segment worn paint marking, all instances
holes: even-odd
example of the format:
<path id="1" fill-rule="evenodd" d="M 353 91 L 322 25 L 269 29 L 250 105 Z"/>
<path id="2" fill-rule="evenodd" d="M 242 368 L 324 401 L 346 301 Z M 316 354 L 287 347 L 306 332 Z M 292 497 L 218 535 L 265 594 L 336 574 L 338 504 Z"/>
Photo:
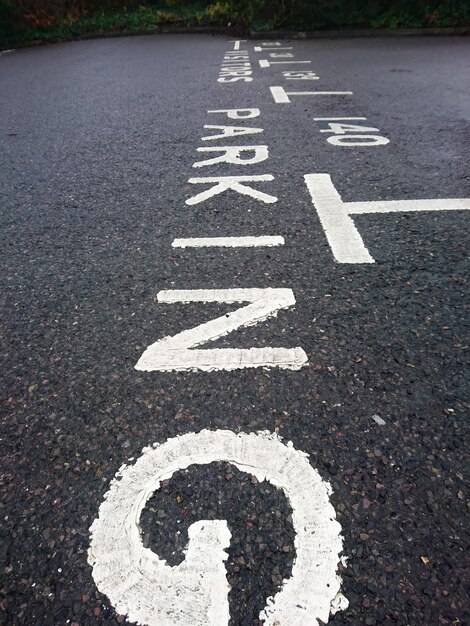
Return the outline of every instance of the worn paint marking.
<path id="1" fill-rule="evenodd" d="M 310 64 L 311 62 L 310 60 L 294 61 L 276 61 L 264 59 L 260 59 L 259 64 L 261 68 L 267 68 L 274 64 Z"/>
<path id="2" fill-rule="evenodd" d="M 164 290 L 157 295 L 158 301 L 164 303 L 212 302 L 225 303 L 249 302 L 249 304 L 234 311 L 174 335 L 159 340 L 148 347 L 137 362 L 135 369 L 146 371 L 179 371 L 198 370 L 202 371 L 229 370 L 258 367 L 269 368 L 299 369 L 308 362 L 307 356 L 302 348 L 274 348 L 270 347 L 245 349 L 233 348 L 222 348 L 198 350 L 191 349 L 226 335 L 239 328 L 256 324 L 270 317 L 276 316 L 279 310 L 291 307 L 295 304 L 295 298 L 291 289 L 278 288 L 254 289 L 240 289 Z"/>
<path id="3" fill-rule="evenodd" d="M 255 46 L 254 49 L 255 52 L 267 51 L 270 49 L 268 48 L 259 46 Z M 294 48 L 292 47 L 280 47 L 280 46 L 275 48 L 276 52 L 278 50 L 291 50 Z"/>
<path id="4" fill-rule="evenodd" d="M 334 96 L 353 95 L 353 91 L 314 91 L 292 92 L 286 92 L 282 86 L 271 86 L 270 89 L 275 102 L 276 103 L 291 103 L 289 96 Z"/>
<path id="5" fill-rule="evenodd" d="M 193 238 L 180 238 L 173 241 L 171 245 L 175 248 L 185 248 L 190 247 L 194 248 L 203 247 L 231 247 L 235 248 L 244 247 L 270 247 L 284 245 L 286 240 L 281 236 L 244 236 L 240 237 L 215 237 Z"/>
<path id="6" fill-rule="evenodd" d="M 190 178 L 188 182 L 191 184 L 212 184 L 213 186 L 206 190 L 186 200 L 186 205 L 194 205 L 209 199 L 214 196 L 229 190 L 235 191 L 243 195 L 246 195 L 265 203 L 273 203 L 277 202 L 277 197 L 271 195 L 260 191 L 242 183 L 249 182 L 266 182 L 274 180 L 274 176 L 270 175 L 258 175 L 256 176 L 226 176 L 218 177 Z"/>
<path id="7" fill-rule="evenodd" d="M 249 145 L 247 146 L 228 146 L 206 147 L 201 147 L 197 148 L 197 152 L 212 153 L 222 153 L 215 157 L 193 163 L 193 168 L 209 166 L 221 163 L 225 163 L 235 165 L 253 165 L 267 160 L 269 156 L 268 146 L 264 145 Z M 248 153 L 247 157 L 243 158 L 242 155 Z"/>
<path id="8" fill-rule="evenodd" d="M 330 613 L 339 606 L 346 609 L 347 601 L 340 593 L 341 580 L 337 574 L 337 567 L 343 547 L 340 526 L 330 501 L 331 487 L 310 464 L 307 455 L 268 432 L 236 434 L 227 430 L 192 432 L 146 448 L 134 465 L 122 466 L 113 480 L 92 526 L 88 560 L 93 569 L 93 577 L 99 590 L 108 597 L 116 610 L 142 626 L 227 626 L 229 622 L 228 585 L 224 563 L 227 559 L 226 549 L 231 541 L 226 520 L 198 521 L 189 528 L 189 544 L 185 559 L 179 566 L 171 567 L 153 551 L 143 546 L 138 522 L 147 502 L 165 479 L 169 479 L 174 473 L 195 464 L 204 465 L 217 461 L 230 462 L 241 471 L 254 475 L 260 482 L 266 480 L 283 491 L 292 509 L 292 523 L 295 533 L 294 545 L 296 556 L 290 577 L 284 580 L 280 591 L 269 599 L 260 616 L 266 626 L 312 626 L 328 622 Z"/>
<path id="9" fill-rule="evenodd" d="M 313 118 L 314 121 L 334 121 L 353 120 L 365 120 L 368 118 L 364 117 L 320 117 L 316 118 Z"/>
<path id="10" fill-rule="evenodd" d="M 319 174 L 309 174 L 304 176 L 305 181 L 336 262 L 358 264 L 375 262 L 365 245 L 361 236 L 350 215 L 397 212 L 409 212 L 455 210 L 470 210 L 470 198 L 408 200 L 359 202 L 343 202 L 338 192 L 332 183 L 330 175 L 323 173 Z"/>

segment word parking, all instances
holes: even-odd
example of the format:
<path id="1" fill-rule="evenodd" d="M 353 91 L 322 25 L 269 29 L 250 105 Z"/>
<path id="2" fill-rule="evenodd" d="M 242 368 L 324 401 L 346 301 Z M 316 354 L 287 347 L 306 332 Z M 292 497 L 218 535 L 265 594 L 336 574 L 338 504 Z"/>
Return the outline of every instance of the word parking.
<path id="1" fill-rule="evenodd" d="M 162 290 L 157 295 L 158 302 L 167 304 L 199 302 L 206 303 L 210 302 L 223 304 L 244 303 L 237 310 L 171 336 L 160 339 L 146 349 L 135 366 L 139 370 L 149 371 L 194 370 L 204 371 L 229 370 L 258 367 L 270 368 L 299 369 L 307 362 L 307 355 L 301 347 L 286 348 L 276 347 L 194 349 L 198 346 L 215 340 L 245 326 L 253 325 L 277 315 L 280 310 L 291 307 L 296 303 L 293 291 L 287 288 L 251 288 L 247 289 L 232 289 Z M 209 109 L 208 114 L 219 118 L 237 121 L 237 125 L 224 123 L 204 125 L 207 134 L 201 140 L 212 145 L 197 148 L 201 156 L 208 157 L 194 162 L 193 167 L 199 169 L 224 164 L 237 168 L 262 163 L 269 158 L 268 146 L 263 144 L 233 145 L 240 137 L 257 136 L 263 133 L 263 128 L 250 126 L 248 121 L 261 116 L 258 108 L 239 109 Z M 270 174 L 252 175 L 205 176 L 190 178 L 188 182 L 193 185 L 211 185 L 185 201 L 190 206 L 202 203 L 229 190 L 269 205 L 278 201 L 277 197 L 260 190 L 255 184 L 273 182 L 274 176 Z M 191 238 L 174 240 L 173 247 L 255 247 L 281 245 L 285 242 L 282 237 L 274 235 L 263 235 L 258 237 L 198 238 L 192 242 Z"/>

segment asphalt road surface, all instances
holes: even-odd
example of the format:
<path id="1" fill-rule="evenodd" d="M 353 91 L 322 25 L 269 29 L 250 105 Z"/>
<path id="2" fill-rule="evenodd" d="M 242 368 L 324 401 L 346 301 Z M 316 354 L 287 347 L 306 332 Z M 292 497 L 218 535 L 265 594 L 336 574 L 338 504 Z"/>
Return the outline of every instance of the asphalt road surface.
<path id="1" fill-rule="evenodd" d="M 143 624 L 165 626 L 329 625 L 469 625 L 468 562 L 468 315 L 470 56 L 467 38 L 408 38 L 270 42 L 233 40 L 227 37 L 155 36 L 77 42 L 20 50 L 0 56 L 0 130 L 3 312 L 2 345 L 1 535 L 0 624 L 34 626 Z"/>

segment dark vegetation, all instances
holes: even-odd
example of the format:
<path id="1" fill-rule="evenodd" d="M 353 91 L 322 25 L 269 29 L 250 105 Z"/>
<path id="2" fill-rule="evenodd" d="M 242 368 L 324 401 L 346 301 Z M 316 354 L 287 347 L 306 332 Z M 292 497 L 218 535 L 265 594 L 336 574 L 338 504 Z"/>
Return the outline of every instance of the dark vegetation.
<path id="1" fill-rule="evenodd" d="M 31 41 L 53 41 L 109 32 L 156 30 L 170 25 L 184 27 L 210 26 L 238 31 L 286 29 L 309 30 L 347 28 L 382 28 L 452 26 L 470 25 L 470 0 L 215 0 L 161 0 L 157 2 L 142 0 L 0 0 L 0 47 Z"/>

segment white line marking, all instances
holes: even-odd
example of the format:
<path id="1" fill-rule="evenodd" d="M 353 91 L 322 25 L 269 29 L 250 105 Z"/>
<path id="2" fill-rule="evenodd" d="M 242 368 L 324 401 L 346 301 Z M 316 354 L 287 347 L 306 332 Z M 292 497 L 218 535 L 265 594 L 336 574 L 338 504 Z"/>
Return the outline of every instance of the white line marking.
<path id="1" fill-rule="evenodd" d="M 214 196 L 222 193 L 228 190 L 233 190 L 243 195 L 247 195 L 255 199 L 265 203 L 273 203 L 277 202 L 277 197 L 264 193 L 249 186 L 240 183 L 247 182 L 265 182 L 274 180 L 274 176 L 270 175 L 259 175 L 257 176 L 228 176 L 200 178 L 190 178 L 188 182 L 191 184 L 198 184 L 215 183 L 211 188 L 192 197 L 185 201 L 187 205 L 194 205 L 204 201 Z"/>
<path id="2" fill-rule="evenodd" d="M 259 46 L 255 46 L 254 49 L 255 52 L 267 51 L 270 49 L 268 48 Z M 291 50 L 294 48 L 292 47 L 276 47 L 275 50 Z"/>
<path id="3" fill-rule="evenodd" d="M 185 248 L 189 247 L 193 248 L 202 247 L 231 247 L 235 248 L 244 247 L 270 247 L 284 245 L 286 240 L 281 236 L 246 236 L 242 237 L 215 237 L 193 238 L 185 238 L 175 239 L 171 245 L 175 248 Z"/>
<path id="4" fill-rule="evenodd" d="M 361 202 L 343 202 L 332 182 L 329 174 L 309 174 L 304 176 L 305 181 L 334 257 L 337 262 L 354 264 L 375 262 L 374 258 L 369 253 L 350 215 L 397 212 L 408 212 L 454 210 L 470 210 L 470 198 L 409 200 Z"/>
<path id="5" fill-rule="evenodd" d="M 449 211 L 470 210 L 470 198 L 457 198 L 453 199 L 431 199 L 409 200 L 383 201 L 357 202 L 351 202 L 343 203 L 346 207 L 349 214 L 355 215 L 362 214 L 399 212 L 445 211 Z"/>
<path id="6" fill-rule="evenodd" d="M 368 118 L 364 117 L 320 117 L 318 118 L 313 118 L 315 122 L 316 121 L 343 121 L 354 120 L 365 120 Z"/>
<path id="7" fill-rule="evenodd" d="M 310 64 L 311 62 L 310 60 L 296 61 L 273 61 L 271 60 L 269 61 L 265 59 L 259 59 L 259 64 L 261 68 L 267 68 L 274 64 Z"/>
<path id="8" fill-rule="evenodd" d="M 292 348 L 252 348 L 248 349 L 226 348 L 195 350 L 193 348 L 222 337 L 241 327 L 254 325 L 276 315 L 280 310 L 292 307 L 295 303 L 295 298 L 291 289 L 249 289 L 240 289 L 163 290 L 157 294 L 158 301 L 164 303 L 210 302 L 227 303 L 249 302 L 249 304 L 222 316 L 181 332 L 173 336 L 165 337 L 150 345 L 141 356 L 135 368 L 144 371 L 176 371 L 199 370 L 204 371 L 231 370 L 255 367 L 293 369 L 300 369 L 308 360 L 306 354 L 300 347 Z"/>
<path id="9" fill-rule="evenodd" d="M 148 500 L 164 481 L 176 472 L 194 465 L 207 465 L 215 461 L 229 462 L 243 472 L 253 475 L 261 482 L 266 480 L 284 493 L 292 509 L 292 523 L 295 533 L 294 543 L 296 556 L 290 577 L 284 580 L 280 591 L 269 599 L 259 618 L 267 626 L 312 626 L 328 622 L 330 613 L 339 606 L 344 609 L 349 605 L 340 592 L 341 579 L 337 574 L 337 567 L 343 547 L 341 528 L 330 500 L 331 487 L 310 464 L 307 455 L 268 432 L 236 434 L 227 430 L 205 431 L 189 433 L 146 448 L 134 465 L 123 465 L 112 481 L 99 510 L 99 515 L 92 525 L 88 559 L 98 590 L 107 596 L 118 613 L 128 616 L 129 621 L 145 626 L 227 626 L 229 622 L 228 584 L 224 565 L 231 536 L 226 520 L 198 521 L 189 527 L 189 543 L 184 562 L 172 568 L 153 551 L 143 546 L 139 524 L 139 520 Z"/>
<path id="10" fill-rule="evenodd" d="M 316 91 L 308 92 L 310 91 L 296 92 L 286 92 L 282 86 L 271 86 L 270 89 L 275 102 L 276 103 L 291 103 L 289 96 L 329 96 L 351 95 L 354 93 L 350 91 Z"/>
<path id="11" fill-rule="evenodd" d="M 369 253 L 352 219 L 346 210 L 339 194 L 333 185 L 331 178 L 328 174 L 311 174 L 304 176 L 305 181 L 334 257 L 339 263 L 375 263 L 374 259 Z"/>

